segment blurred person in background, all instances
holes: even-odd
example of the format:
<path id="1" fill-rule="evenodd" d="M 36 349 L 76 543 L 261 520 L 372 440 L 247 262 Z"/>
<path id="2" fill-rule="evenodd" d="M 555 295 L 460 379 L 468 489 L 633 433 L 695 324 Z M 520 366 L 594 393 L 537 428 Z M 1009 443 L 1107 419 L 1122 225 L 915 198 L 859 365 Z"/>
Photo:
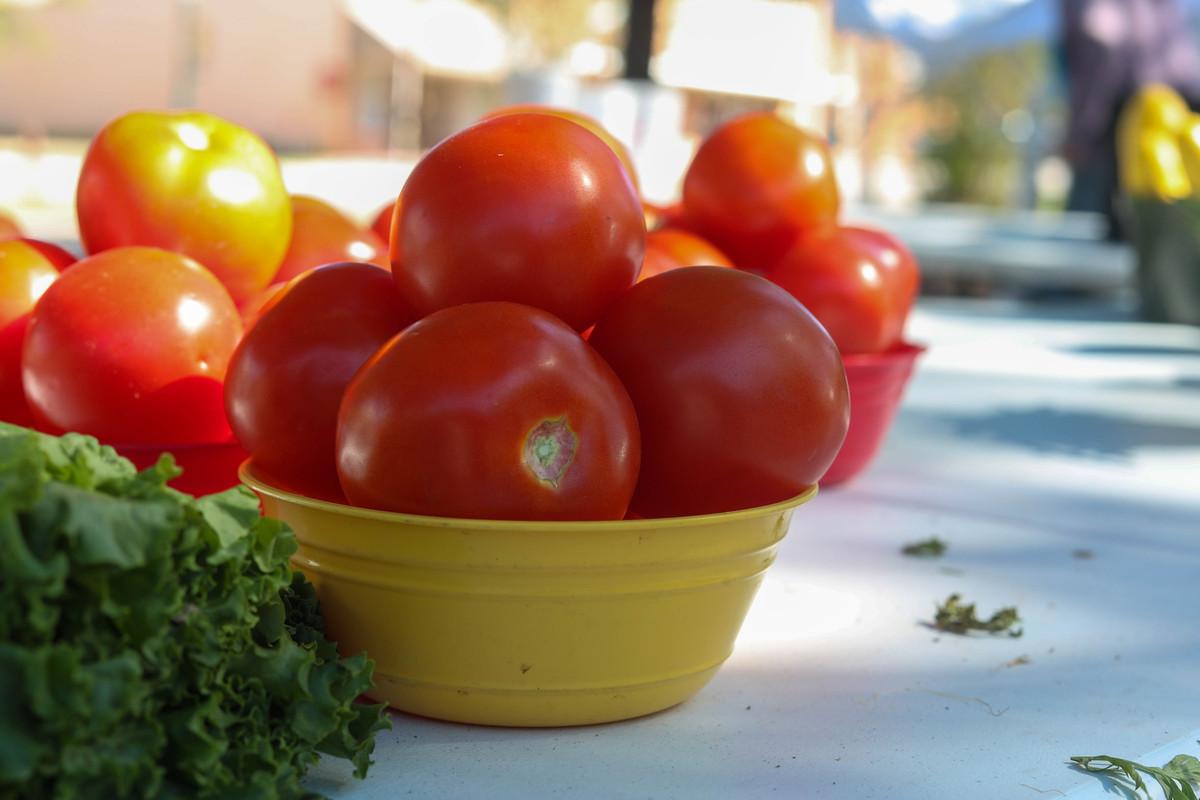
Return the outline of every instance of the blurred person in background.
<path id="1" fill-rule="evenodd" d="M 1069 98 L 1069 119 L 1063 151 L 1072 168 L 1072 183 L 1067 202 L 1068 210 L 1102 212 L 1108 221 L 1108 239 L 1116 241 L 1124 238 L 1115 203 L 1118 187 L 1116 145 L 1116 127 L 1123 106 L 1141 86 L 1158 82 L 1177 89 L 1194 109 L 1200 104 L 1200 51 L 1180 0 L 1061 0 L 1062 56 Z"/>

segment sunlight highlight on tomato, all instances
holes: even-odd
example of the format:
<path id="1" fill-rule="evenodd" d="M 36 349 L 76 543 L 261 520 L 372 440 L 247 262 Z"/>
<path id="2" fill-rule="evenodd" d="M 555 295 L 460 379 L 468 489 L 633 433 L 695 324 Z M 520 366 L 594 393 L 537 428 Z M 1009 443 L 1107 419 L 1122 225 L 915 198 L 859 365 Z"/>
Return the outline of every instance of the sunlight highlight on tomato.
<path id="1" fill-rule="evenodd" d="M 291 198 L 293 213 L 292 237 L 286 254 L 271 283 L 285 282 L 309 270 L 329 264 L 348 261 L 371 263 L 390 271 L 386 241 L 378 237 L 370 230 L 364 230 L 336 208 L 317 198 L 295 194 Z"/>
<path id="2" fill-rule="evenodd" d="M 182 255 L 155 248 L 114 248 L 83 260 L 63 272 L 46 290 L 32 312 L 23 352 L 23 384 L 36 419 L 58 429 L 88 433 L 113 444 L 184 444 L 225 441 L 230 435 L 222 397 L 226 364 L 243 331 L 240 318 L 230 295 L 212 273 Z"/>
<path id="3" fill-rule="evenodd" d="M 200 112 L 139 112 L 124 115 L 106 125 L 92 142 L 81 169 L 76 202 L 81 237 L 85 250 L 92 255 L 119 246 L 151 246 L 179 252 L 197 261 L 219 278 L 237 302 L 266 287 L 278 268 L 291 236 L 290 206 L 275 153 L 254 133 L 213 115 Z"/>

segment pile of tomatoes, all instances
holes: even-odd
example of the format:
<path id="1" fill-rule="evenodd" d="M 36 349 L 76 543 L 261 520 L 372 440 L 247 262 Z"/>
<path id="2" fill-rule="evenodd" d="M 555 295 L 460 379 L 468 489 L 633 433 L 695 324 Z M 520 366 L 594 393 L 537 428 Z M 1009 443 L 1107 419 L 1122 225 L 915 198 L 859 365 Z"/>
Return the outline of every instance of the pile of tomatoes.
<path id="1" fill-rule="evenodd" d="M 287 196 L 275 155 L 257 135 L 201 113 L 133 113 L 113 121 L 94 140 L 82 168 L 77 201 L 84 260 L 29 240 L 0 241 L 1 387 L 3 418 L 48 429 L 85 431 L 113 444 L 183 445 L 223 442 L 233 434 L 272 483 L 315 497 L 407 513 L 495 519 L 612 519 L 713 513 L 788 500 L 822 478 L 847 434 L 849 403 L 841 353 L 881 352 L 897 344 L 917 287 L 916 263 L 903 247 L 881 232 L 838 226 L 838 193 L 828 149 L 820 139 L 771 115 L 735 119 L 704 141 L 687 174 L 680 206 L 656 210 L 642 204 L 629 155 L 594 121 L 570 111 L 516 106 L 496 112 L 441 142 L 419 161 L 397 198 L 366 231 L 316 199 Z"/>
<path id="2" fill-rule="evenodd" d="M 60 247 L 26 238 L 11 220 L 0 225 L 0 419 L 56 432 L 81 430 L 119 447 L 208 445 L 232 441 L 222 398 L 228 360 L 243 335 L 243 322 L 282 281 L 327 262 L 352 258 L 387 266 L 385 243 L 321 201 L 287 194 L 275 154 L 257 135 L 206 113 L 138 113 L 115 119 L 95 137 L 83 163 L 77 191 L 77 212 L 82 244 L 89 256 L 79 261 Z"/>

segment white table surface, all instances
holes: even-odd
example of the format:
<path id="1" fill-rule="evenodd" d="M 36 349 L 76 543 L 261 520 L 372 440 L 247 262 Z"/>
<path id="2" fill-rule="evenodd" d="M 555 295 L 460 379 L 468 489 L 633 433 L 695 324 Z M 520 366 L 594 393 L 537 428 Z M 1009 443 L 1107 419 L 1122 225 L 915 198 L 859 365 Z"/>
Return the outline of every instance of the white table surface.
<path id="1" fill-rule="evenodd" d="M 877 207 L 853 207 L 846 210 L 848 219 L 879 227 L 898 236 L 915 252 L 927 282 L 942 279 L 982 281 L 999 288 L 1022 290 L 1069 289 L 1111 293 L 1134 288 L 1136 260 L 1132 246 L 1104 241 L 1104 218 L 1098 214 L 1081 212 L 1003 211 L 951 204 L 930 204 L 906 211 L 892 211 Z"/>
<path id="2" fill-rule="evenodd" d="M 326 761 L 314 769 L 308 786 L 336 798 L 723 798 L 832 798 L 905 800 L 1114 797 L 1103 781 L 1067 767 L 1068 755 L 1103 753 L 1162 763 L 1177 752 L 1200 754 L 1200 449 L 1200 330 L 1122 322 L 1057 321 L 943 305 L 922 307 L 910 323 L 910 337 L 930 344 L 884 451 L 867 473 L 800 509 L 747 619 L 733 656 L 706 690 L 677 708 L 640 720 L 587 728 L 522 730 L 475 727 L 393 715 L 394 729 L 380 736 L 370 778 L 354 782 L 344 764 Z M 921 626 L 950 592 L 960 592 L 984 612 L 1015 603 L 1026 621 L 1023 638 L 955 637 Z M 901 545 L 933 535 L 949 542 L 947 556 L 933 562 L 900 556 Z M 1022 655 L 1030 664 L 1005 666 Z"/>

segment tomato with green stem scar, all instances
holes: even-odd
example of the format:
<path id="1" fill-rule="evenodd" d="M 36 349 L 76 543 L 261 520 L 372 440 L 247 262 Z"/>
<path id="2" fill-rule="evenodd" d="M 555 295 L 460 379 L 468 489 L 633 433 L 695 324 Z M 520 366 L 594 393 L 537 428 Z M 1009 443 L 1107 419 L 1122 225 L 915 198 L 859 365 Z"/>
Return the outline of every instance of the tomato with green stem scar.
<path id="1" fill-rule="evenodd" d="M 611 369 L 576 332 L 547 312 L 514 303 L 490 302 L 454 306 L 419 320 L 391 341 L 360 370 L 346 391 L 339 414 L 337 441 L 338 472 L 346 497 L 355 505 L 423 515 L 508 520 L 618 520 L 625 514 L 637 477 L 640 448 L 637 422 L 630 398 Z"/>

